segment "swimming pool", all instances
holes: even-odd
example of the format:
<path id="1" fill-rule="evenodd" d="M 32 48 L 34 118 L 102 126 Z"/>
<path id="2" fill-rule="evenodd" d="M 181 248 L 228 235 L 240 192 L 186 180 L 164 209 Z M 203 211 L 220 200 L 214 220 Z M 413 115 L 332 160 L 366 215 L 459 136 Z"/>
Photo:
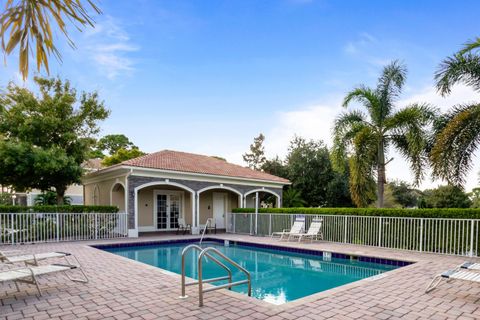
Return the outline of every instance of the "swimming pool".
<path id="1" fill-rule="evenodd" d="M 407 264 L 407 262 L 366 257 L 355 257 L 339 254 L 288 248 L 274 248 L 246 243 L 230 242 L 228 246 L 218 241 L 212 242 L 203 242 L 202 247 L 212 246 L 218 249 L 245 268 L 251 273 L 252 285 L 252 297 L 279 305 L 316 293 L 340 286 L 359 280 L 381 274 Z M 106 251 L 179 274 L 181 273 L 181 253 L 183 248 L 194 242 L 160 242 L 155 244 L 113 247 L 97 247 Z M 203 273 L 204 279 L 216 277 L 225 275 L 225 271 L 207 258 L 204 262 Z M 191 278 L 196 278 L 198 253 L 193 250 L 186 255 L 186 275 Z M 233 273 L 233 281 L 245 279 L 245 275 L 227 263 Z M 247 294 L 247 284 L 231 288 L 237 292 Z M 216 282 L 217 285 L 226 282 Z"/>

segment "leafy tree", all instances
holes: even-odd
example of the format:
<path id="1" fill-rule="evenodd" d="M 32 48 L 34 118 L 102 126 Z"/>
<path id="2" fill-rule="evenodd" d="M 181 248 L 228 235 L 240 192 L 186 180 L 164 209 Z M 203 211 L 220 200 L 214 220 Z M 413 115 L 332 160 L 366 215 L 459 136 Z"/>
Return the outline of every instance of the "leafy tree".
<path id="1" fill-rule="evenodd" d="M 292 187 L 300 192 L 307 206 L 325 206 L 327 201 L 326 197 L 327 187 L 328 183 L 333 179 L 333 172 L 328 149 L 322 141 L 307 141 L 300 137 L 296 137 L 290 142 L 289 152 L 287 156 L 288 177 L 292 183 Z"/>
<path id="2" fill-rule="evenodd" d="M 300 191 L 293 188 L 289 188 L 283 192 L 283 199 L 282 203 L 283 207 L 302 207 L 305 205 L 305 201 L 302 198 Z"/>
<path id="3" fill-rule="evenodd" d="M 281 177 L 288 179 L 288 169 L 285 163 L 277 156 L 275 158 L 269 159 L 266 160 L 261 167 L 261 170 L 265 172 L 276 176 Z"/>
<path id="4" fill-rule="evenodd" d="M 129 138 L 122 134 L 110 134 L 112 135 L 107 135 L 98 140 L 97 145 L 97 149 L 101 151 L 106 151 L 110 155 L 114 154 L 121 149 L 139 148 L 133 144 L 129 139 Z"/>
<path id="5" fill-rule="evenodd" d="M 88 12 L 88 8 L 92 8 L 94 12 L 101 13 L 100 9 L 91 0 L 87 0 L 88 6 L 86 6 L 79 0 L 7 0 L 5 10 L 0 17 L 0 36 L 2 39 L 2 46 L 3 52 L 7 55 L 11 54 L 18 46 L 19 58 L 19 70 L 22 75 L 24 80 L 28 77 L 29 65 L 29 54 L 35 50 L 37 70 L 39 73 L 42 66 L 49 72 L 48 58 L 52 54 L 61 62 L 61 55 L 55 44 L 54 38 L 52 30 L 56 27 L 66 38 L 71 47 L 75 47 L 74 43 L 69 36 L 67 31 L 68 27 L 66 21 L 72 24 L 79 30 L 88 25 L 94 27 L 94 21 Z"/>
<path id="6" fill-rule="evenodd" d="M 431 159 L 434 177 L 443 179 L 458 186 L 463 186 L 466 176 L 471 169 L 473 157 L 480 143 L 480 105 L 478 101 L 454 106 L 437 122 L 434 145 L 431 151 Z M 480 54 L 478 50 L 480 46 L 480 37 L 474 41 L 467 43 L 462 50 L 442 62 L 435 76 L 437 88 L 442 96 L 450 94 L 454 85 L 462 83 L 472 87 L 475 91 L 480 92 Z"/>
<path id="7" fill-rule="evenodd" d="M 263 164 L 266 160 L 264 148 L 263 143 L 266 137 L 260 132 L 259 136 L 254 138 L 254 142 L 250 146 L 250 152 L 243 154 L 243 159 L 251 169 L 255 170 L 259 170 Z"/>
<path id="8" fill-rule="evenodd" d="M 326 193 L 326 207 L 353 207 L 354 205 L 351 198 L 349 188 L 349 176 L 348 171 L 341 173 L 337 172 L 333 172 L 333 176 L 332 180 L 328 182 Z"/>
<path id="9" fill-rule="evenodd" d="M 12 205 L 13 203 L 12 195 L 11 193 L 7 193 L 4 192 L 0 193 L 0 205 Z"/>
<path id="10" fill-rule="evenodd" d="M 376 88 L 361 86 L 352 90 L 344 99 L 343 106 L 347 107 L 354 101 L 361 102 L 368 114 L 358 110 L 343 113 L 335 120 L 334 135 L 334 148 L 333 152 L 336 166 L 342 165 L 349 154 L 350 168 L 350 189 L 353 200 L 357 206 L 367 206 L 373 194 L 373 181 L 376 176 L 378 207 L 384 207 L 384 192 L 386 181 L 386 166 L 392 159 L 386 160 L 390 148 L 394 147 L 409 161 L 411 169 L 415 176 L 415 184 L 419 183 L 423 177 L 427 159 L 428 130 L 435 117 L 435 110 L 425 104 L 414 104 L 397 111 L 395 109 L 395 103 L 399 96 L 405 82 L 407 68 L 395 60 L 383 69 Z"/>
<path id="11" fill-rule="evenodd" d="M 139 148 L 126 149 L 120 148 L 117 152 L 110 156 L 106 157 L 102 160 L 102 165 L 107 166 L 109 166 L 120 163 L 124 161 L 139 157 L 144 155 L 146 154 L 138 149 Z"/>
<path id="12" fill-rule="evenodd" d="M 473 188 L 471 194 L 470 193 L 470 198 L 472 202 L 471 208 L 480 208 L 480 187 L 476 187 L 478 188 Z"/>
<path id="13" fill-rule="evenodd" d="M 388 187 L 390 188 L 395 199 L 403 208 L 408 208 L 415 207 L 418 203 L 421 192 L 411 187 L 411 185 L 404 181 L 396 180 L 388 183 Z"/>
<path id="14" fill-rule="evenodd" d="M 457 186 L 451 185 L 444 185 L 434 189 L 425 190 L 419 201 L 419 207 L 426 208 L 466 208 L 470 207 L 472 203 L 468 196 L 462 189 Z"/>
<path id="15" fill-rule="evenodd" d="M 0 96 L 0 142 L 0 184 L 13 186 L 17 190 L 36 188 L 43 190 L 55 189 L 57 193 L 57 203 L 62 204 L 65 191 L 68 185 L 75 183 L 79 183 L 82 172 L 81 164 L 86 160 L 92 138 L 99 130 L 97 123 L 108 117 L 109 112 L 99 100 L 97 92 L 77 94 L 68 81 L 35 77 L 34 82 L 38 87 L 38 96 L 27 89 L 10 83 L 6 92 Z"/>

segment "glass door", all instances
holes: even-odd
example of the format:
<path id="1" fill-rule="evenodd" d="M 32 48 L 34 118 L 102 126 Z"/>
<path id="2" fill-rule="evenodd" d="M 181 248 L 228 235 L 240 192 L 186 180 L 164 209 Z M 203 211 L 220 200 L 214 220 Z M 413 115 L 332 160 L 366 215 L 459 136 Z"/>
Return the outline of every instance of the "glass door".
<path id="1" fill-rule="evenodd" d="M 165 194 L 158 194 L 157 197 L 157 204 L 156 202 L 157 208 L 157 222 L 156 220 L 157 225 L 157 229 L 166 229 L 167 227 L 168 211 L 167 199 L 167 195 Z"/>
<path id="2" fill-rule="evenodd" d="M 156 194 L 156 230 L 176 230 L 178 227 L 178 220 L 182 215 L 182 197 L 181 193 L 173 191 L 161 191 Z"/>

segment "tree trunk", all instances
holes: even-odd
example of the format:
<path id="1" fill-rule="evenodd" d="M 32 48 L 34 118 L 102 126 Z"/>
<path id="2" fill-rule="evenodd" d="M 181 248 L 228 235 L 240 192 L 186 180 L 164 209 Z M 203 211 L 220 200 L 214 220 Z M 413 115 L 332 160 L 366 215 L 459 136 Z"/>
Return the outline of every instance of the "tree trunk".
<path id="1" fill-rule="evenodd" d="M 385 173 L 385 160 L 384 147 L 384 143 L 383 138 L 379 143 L 378 152 L 377 175 L 377 202 L 378 200 L 377 207 L 379 208 L 383 208 L 384 206 L 384 189 L 386 180 Z"/>
<path id="2" fill-rule="evenodd" d="M 66 189 L 64 186 L 60 186 L 62 187 L 55 187 L 55 188 L 57 195 L 57 205 L 63 205 L 64 203 L 64 197 Z"/>

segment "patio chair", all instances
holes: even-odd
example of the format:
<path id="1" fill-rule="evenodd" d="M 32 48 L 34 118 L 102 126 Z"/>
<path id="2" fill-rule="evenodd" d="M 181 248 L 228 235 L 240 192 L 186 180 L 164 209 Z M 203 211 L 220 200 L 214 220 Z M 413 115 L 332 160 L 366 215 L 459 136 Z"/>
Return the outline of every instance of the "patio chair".
<path id="1" fill-rule="evenodd" d="M 461 280 L 471 282 L 480 283 L 480 267 L 480 263 L 473 263 L 467 262 L 451 270 L 449 270 L 440 274 L 436 275 L 433 279 L 428 285 L 425 291 L 427 293 L 435 289 L 439 285 L 442 280 L 446 280 L 447 282 L 453 280 Z"/>
<path id="2" fill-rule="evenodd" d="M 301 216 L 303 217 L 296 217 L 294 222 L 290 230 L 286 229 L 282 229 L 284 230 L 280 232 L 273 232 L 271 235 L 271 239 L 275 236 L 280 236 L 279 240 L 283 240 L 283 238 L 292 234 L 299 234 L 303 232 L 304 231 L 305 223 L 305 217 Z"/>
<path id="3" fill-rule="evenodd" d="M 40 295 L 42 294 L 37 278 L 39 276 L 62 272 L 66 272 L 68 279 L 75 282 L 81 282 L 85 283 L 88 282 L 88 278 L 80 279 L 73 278 L 65 271 L 69 271 L 77 268 L 77 266 L 72 265 L 54 264 L 46 265 L 26 267 L 15 269 L 0 271 L 0 282 L 4 282 L 13 281 L 18 291 L 21 291 L 17 283 L 21 282 L 35 285 Z"/>
<path id="4" fill-rule="evenodd" d="M 292 238 L 293 239 L 298 238 L 298 242 L 299 242 L 304 239 L 310 238 L 312 243 L 314 239 L 315 240 L 318 240 L 318 238 L 322 239 L 323 237 L 322 231 L 321 231 L 323 219 L 319 218 L 315 218 L 310 225 L 308 230 L 307 233 L 293 233 L 289 234 L 288 241 Z"/>
<path id="5" fill-rule="evenodd" d="M 178 235 L 180 231 L 182 231 L 184 235 L 188 232 L 191 233 L 191 225 L 186 223 L 184 218 L 178 218 L 178 226 L 176 234 Z"/>

